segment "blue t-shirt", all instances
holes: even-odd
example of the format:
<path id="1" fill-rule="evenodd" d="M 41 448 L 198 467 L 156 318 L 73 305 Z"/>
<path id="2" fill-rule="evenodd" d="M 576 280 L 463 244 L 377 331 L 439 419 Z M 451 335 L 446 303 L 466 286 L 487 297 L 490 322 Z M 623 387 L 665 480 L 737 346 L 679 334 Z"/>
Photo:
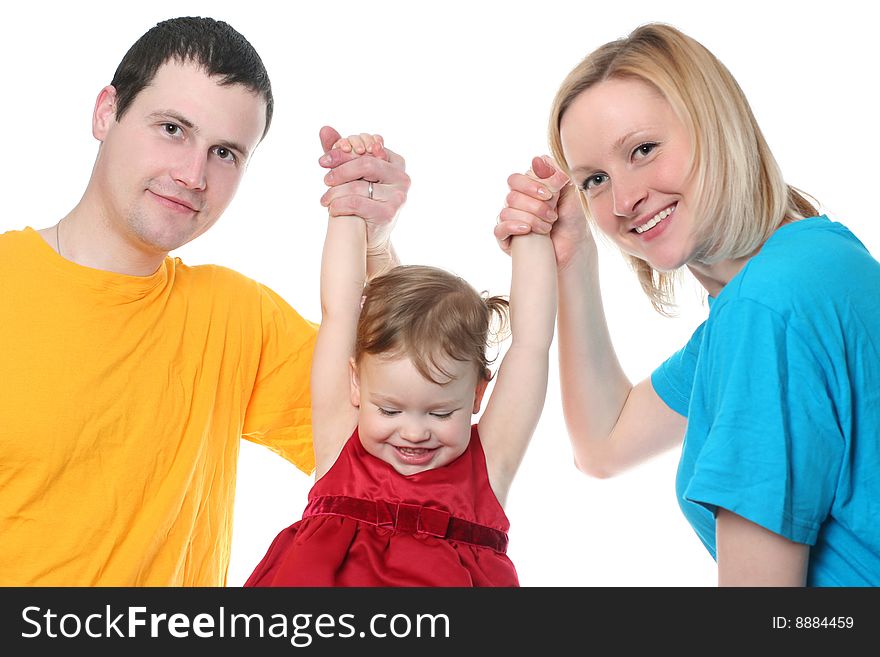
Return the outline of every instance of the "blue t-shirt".
<path id="1" fill-rule="evenodd" d="M 651 380 L 655 391 L 668 406 L 689 419 L 676 481 L 676 492 L 682 511 L 715 559 L 715 509 L 720 506 L 795 542 L 811 545 L 807 583 L 811 586 L 880 586 L 880 264 L 847 228 L 821 215 L 781 226 L 710 304 L 709 316 L 684 347 L 653 372 Z"/>

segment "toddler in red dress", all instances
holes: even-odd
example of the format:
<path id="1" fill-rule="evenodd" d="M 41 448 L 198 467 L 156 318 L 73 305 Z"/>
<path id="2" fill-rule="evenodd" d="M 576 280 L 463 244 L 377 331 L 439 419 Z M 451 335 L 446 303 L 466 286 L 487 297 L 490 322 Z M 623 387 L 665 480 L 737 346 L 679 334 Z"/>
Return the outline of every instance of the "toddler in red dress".
<path id="1" fill-rule="evenodd" d="M 281 532 L 244 586 L 518 586 L 517 572 L 506 554 L 509 523 L 503 509 L 508 490 L 539 419 L 545 397 L 556 306 L 556 262 L 550 236 L 533 234 L 513 238 L 510 303 L 501 297 L 483 298 L 463 279 L 433 266 L 397 266 L 366 282 L 366 226 L 361 217 L 330 216 L 321 269 L 322 319 L 311 371 L 313 435 L 317 475 L 301 520 Z M 491 376 L 486 352 L 493 316 L 505 325 L 508 314 L 512 337 L 479 422 L 472 425 L 472 415 L 478 413 Z M 367 135 L 340 141 L 336 146 L 366 145 L 381 154 L 381 142 Z M 369 199 L 382 191 L 369 188 Z"/>

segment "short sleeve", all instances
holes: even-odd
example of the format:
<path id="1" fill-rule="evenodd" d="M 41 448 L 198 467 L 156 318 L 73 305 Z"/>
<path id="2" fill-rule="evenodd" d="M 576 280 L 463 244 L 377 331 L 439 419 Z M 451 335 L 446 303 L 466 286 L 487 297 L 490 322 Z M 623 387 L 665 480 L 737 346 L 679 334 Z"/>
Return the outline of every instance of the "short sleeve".
<path id="1" fill-rule="evenodd" d="M 310 474 L 315 468 L 311 429 L 310 372 L 317 330 L 315 324 L 304 319 L 278 295 L 264 286 L 260 286 L 261 296 L 262 343 L 256 380 L 247 408 L 242 435 L 246 439 L 266 446 L 290 461 L 306 474 Z"/>
<path id="2" fill-rule="evenodd" d="M 699 413 L 706 418 L 708 432 L 694 462 L 694 474 L 684 493 L 685 498 L 714 512 L 720 506 L 793 541 L 814 545 L 820 527 L 831 509 L 844 453 L 844 439 L 838 424 L 833 392 L 823 367 L 821 354 L 775 311 L 751 299 L 739 298 L 718 309 L 715 320 L 703 336 L 701 370 L 691 405 L 700 404 Z"/>
<path id="3" fill-rule="evenodd" d="M 695 331 L 686 345 L 660 365 L 651 375 L 651 383 L 655 392 L 668 407 L 684 417 L 688 417 L 688 410 L 705 323 L 704 321 Z"/>

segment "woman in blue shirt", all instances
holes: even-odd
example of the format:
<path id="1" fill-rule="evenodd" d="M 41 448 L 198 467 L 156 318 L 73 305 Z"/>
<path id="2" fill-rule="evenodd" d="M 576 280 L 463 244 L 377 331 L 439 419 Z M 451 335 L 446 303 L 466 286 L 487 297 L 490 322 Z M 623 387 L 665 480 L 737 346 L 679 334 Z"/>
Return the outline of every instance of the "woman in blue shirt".
<path id="1" fill-rule="evenodd" d="M 494 233 L 505 250 L 510 236 L 532 230 L 551 234 L 557 254 L 559 293 L 558 338 L 563 406 L 578 468 L 595 477 L 609 477 L 670 447 L 683 446 L 675 488 L 683 513 L 718 564 L 719 585 L 880 586 L 880 265 L 847 228 L 819 214 L 806 197 L 785 183 L 742 92 L 728 70 L 701 44 L 668 25 L 651 24 L 594 51 L 569 74 L 556 95 L 550 122 L 551 158 L 534 158 L 530 171 L 509 177 L 510 193 Z M 654 307 L 665 314 L 672 303 L 672 273 L 686 266 L 709 294 L 709 316 L 683 348 L 659 366 L 649 378 L 633 386 L 617 361 L 605 320 L 598 285 L 597 253 L 590 222 L 625 252 Z"/>

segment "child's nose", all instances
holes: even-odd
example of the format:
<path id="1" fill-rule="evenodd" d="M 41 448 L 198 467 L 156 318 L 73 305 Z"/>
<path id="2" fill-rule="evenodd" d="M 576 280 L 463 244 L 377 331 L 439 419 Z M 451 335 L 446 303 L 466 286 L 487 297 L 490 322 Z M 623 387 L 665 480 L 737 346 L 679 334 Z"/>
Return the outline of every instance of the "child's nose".
<path id="1" fill-rule="evenodd" d="M 418 443 L 430 439 L 430 431 L 425 425 L 425 424 L 417 420 L 410 419 L 409 418 L 401 429 L 401 436 L 409 442 Z"/>

